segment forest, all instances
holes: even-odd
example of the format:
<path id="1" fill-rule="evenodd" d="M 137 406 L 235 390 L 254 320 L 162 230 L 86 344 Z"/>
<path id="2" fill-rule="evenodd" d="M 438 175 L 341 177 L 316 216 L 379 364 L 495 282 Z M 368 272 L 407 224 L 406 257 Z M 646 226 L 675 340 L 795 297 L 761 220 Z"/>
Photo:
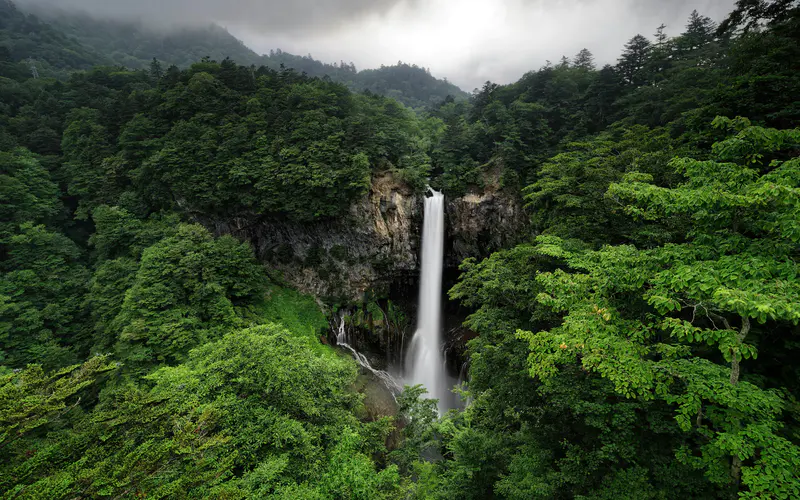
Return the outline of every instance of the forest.
<path id="1" fill-rule="evenodd" d="M 146 46 L 147 31 L 73 19 L 47 21 L 0 0 L 0 497 L 12 499 L 138 498 L 433 499 L 800 499 L 800 104 L 800 3 L 796 0 L 741 0 L 719 25 L 695 10 L 677 37 L 666 36 L 664 25 L 631 37 L 615 63 L 598 67 L 590 48 L 530 71 L 510 85 L 487 83 L 468 95 L 413 64 L 359 71 L 350 62 L 332 65 L 282 52 L 258 56 L 224 31 L 208 49 L 176 34 L 167 54 Z M 519 200 L 528 222 L 520 244 L 462 261 L 448 298 L 466 313 L 468 380 L 456 387 L 465 404 L 440 415 L 423 386 L 405 386 L 392 413 L 375 410 L 362 388 L 363 370 L 336 342 L 330 327 L 344 305 L 362 310 L 364 336 L 388 318 L 373 307 L 299 291 L 247 241 L 217 229 L 254 219 L 305 226 L 349 223 L 353 206 L 370 193 L 375 177 L 388 173 L 421 198 L 429 185 L 452 199 L 498 189 Z"/>

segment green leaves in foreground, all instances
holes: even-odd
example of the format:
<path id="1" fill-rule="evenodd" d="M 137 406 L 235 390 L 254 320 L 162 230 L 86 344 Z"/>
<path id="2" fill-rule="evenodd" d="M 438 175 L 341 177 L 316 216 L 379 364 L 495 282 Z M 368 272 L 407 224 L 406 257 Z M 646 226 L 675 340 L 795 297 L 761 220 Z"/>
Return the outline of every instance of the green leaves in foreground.
<path id="1" fill-rule="evenodd" d="M 141 262 L 131 287 L 126 293 L 118 316 L 115 320 L 120 332 L 118 350 L 123 358 L 135 364 L 182 361 L 190 348 L 220 337 L 231 328 L 242 324 L 242 318 L 253 304 L 261 300 L 266 285 L 263 270 L 255 260 L 251 247 L 228 236 L 215 239 L 201 226 L 182 225 L 175 236 L 166 238 L 143 252 Z"/>
<path id="2" fill-rule="evenodd" d="M 402 483 L 394 466 L 377 472 L 370 455 L 382 450 L 388 427 L 385 421 L 362 425 L 352 413 L 359 397 L 348 390 L 357 373 L 352 360 L 314 352 L 308 341 L 272 324 L 231 333 L 192 352 L 184 364 L 160 369 L 147 377 L 153 389 L 131 383 L 105 388 L 96 407 L 82 418 L 65 416 L 63 401 L 86 386 L 90 374 L 106 368 L 98 357 L 67 379 L 68 372 L 45 375 L 37 367 L 6 379 L 3 387 L 2 436 L 7 458 L 0 468 L 5 490 L 23 493 L 26 498 L 73 498 L 77 495 L 92 497 L 200 498 L 204 497 L 245 498 L 274 495 L 279 498 L 390 498 L 400 493 Z M 9 437 L 38 427 L 38 440 L 12 442 Z M 51 384 L 52 397 L 41 399 L 43 384 Z M 27 407 L 17 407 L 23 392 Z"/>
<path id="3" fill-rule="evenodd" d="M 576 364 L 611 381 L 616 392 L 628 398 L 663 400 L 673 406 L 679 427 L 693 436 L 694 442 L 677 451 L 677 459 L 702 470 L 711 481 L 721 486 L 741 484 L 741 497 L 793 498 L 800 495 L 800 448 L 789 441 L 782 430 L 781 418 L 785 405 L 778 392 L 742 378 L 747 366 L 743 361 L 756 362 L 759 342 L 765 341 L 778 325 L 800 323 L 800 290 L 797 243 L 800 226 L 800 158 L 783 156 L 782 149 L 798 144 L 798 130 L 779 131 L 746 126 L 737 135 L 713 147 L 720 160 L 675 159 L 671 164 L 688 179 L 675 189 L 656 187 L 637 175 L 610 187 L 607 195 L 625 203 L 625 212 L 645 220 L 682 217 L 691 227 L 687 242 L 642 250 L 629 246 L 609 246 L 596 251 L 573 250 L 557 237 L 539 237 L 537 252 L 562 261 L 565 267 L 535 277 L 542 289 L 537 303 L 563 315 L 560 325 L 542 332 L 519 331 L 519 336 L 530 343 L 530 373 L 546 383 L 565 365 Z"/>

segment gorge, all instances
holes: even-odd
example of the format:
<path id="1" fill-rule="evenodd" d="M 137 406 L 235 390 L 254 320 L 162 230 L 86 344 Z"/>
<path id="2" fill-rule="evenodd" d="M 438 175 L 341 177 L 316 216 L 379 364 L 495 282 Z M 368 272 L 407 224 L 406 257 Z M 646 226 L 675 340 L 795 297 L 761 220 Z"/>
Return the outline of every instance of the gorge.
<path id="1" fill-rule="evenodd" d="M 281 52 L 259 57 L 222 29 L 154 30 L 82 16 L 39 17 L 8 0 L 0 2 L 0 497 L 20 499 L 147 498 L 322 500 L 708 500 L 800 498 L 800 133 L 800 0 L 742 0 L 720 25 L 695 11 L 680 34 L 663 24 L 609 48 L 596 52 L 547 40 L 552 61 L 539 66 L 510 43 L 492 59 L 521 63 L 518 81 L 487 82 L 469 95 L 409 62 L 358 72 L 348 63 L 329 64 Z M 430 35 L 468 42 L 481 32 L 507 39 L 505 31 L 469 28 L 448 10 L 430 20 Z M 608 43 L 613 25 L 575 8 L 555 28 L 567 35 L 595 25 Z M 684 10 L 690 2 L 629 2 L 604 3 L 621 21 L 647 5 Z M 481 18 L 504 2 L 483 2 L 479 9 L 450 0 L 452 11 Z M 573 3 L 588 7 L 599 0 L 536 3 L 542 12 Z M 355 30 L 353 41 L 383 51 L 373 38 Z M 535 21 L 518 18 L 525 31 L 545 33 Z M 402 48 L 421 39 L 397 30 Z M 247 8 L 229 0 L 223 9 Z"/>

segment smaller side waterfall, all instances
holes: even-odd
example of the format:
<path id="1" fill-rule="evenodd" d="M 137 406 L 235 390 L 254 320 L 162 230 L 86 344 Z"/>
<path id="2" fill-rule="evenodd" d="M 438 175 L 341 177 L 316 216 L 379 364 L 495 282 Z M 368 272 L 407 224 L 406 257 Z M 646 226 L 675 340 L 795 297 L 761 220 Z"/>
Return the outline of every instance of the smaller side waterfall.
<path id="1" fill-rule="evenodd" d="M 339 318 L 339 323 L 336 337 L 337 341 L 337 345 L 351 352 L 351 353 L 360 366 L 373 374 L 391 392 L 393 399 L 403 391 L 403 385 L 395 379 L 392 375 L 385 371 L 376 369 L 372 367 L 368 359 L 361 353 L 351 346 L 349 337 L 347 333 L 347 327 L 346 316 L 343 312 Z"/>

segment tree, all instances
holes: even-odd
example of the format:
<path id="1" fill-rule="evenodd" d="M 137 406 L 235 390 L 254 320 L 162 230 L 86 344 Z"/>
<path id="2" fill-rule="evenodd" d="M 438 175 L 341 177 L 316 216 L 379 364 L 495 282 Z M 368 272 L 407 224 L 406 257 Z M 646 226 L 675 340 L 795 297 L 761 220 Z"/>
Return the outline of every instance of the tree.
<path id="1" fill-rule="evenodd" d="M 226 331 L 243 324 L 243 317 L 253 313 L 248 309 L 261 300 L 265 284 L 265 277 L 249 245 L 240 243 L 228 236 L 215 239 L 201 226 L 184 225 L 179 227 L 175 236 L 163 239 L 143 252 L 140 266 L 130 288 L 126 293 L 118 316 L 114 321 L 119 333 L 118 354 L 134 368 L 140 369 L 156 362 L 173 363 L 183 361 L 191 348 L 221 337 Z"/>
<path id="2" fill-rule="evenodd" d="M 699 49 L 714 40 L 716 29 L 715 23 L 708 17 L 700 15 L 697 10 L 693 10 L 690 17 L 684 33 L 682 33 L 678 43 L 678 48 L 680 51 L 687 52 Z"/>
<path id="3" fill-rule="evenodd" d="M 654 36 L 656 40 L 656 48 L 661 49 L 668 39 L 668 35 L 665 33 L 666 25 L 662 23 L 657 29 L 657 31 Z"/>
<path id="4" fill-rule="evenodd" d="M 112 156 L 113 150 L 107 129 L 100 122 L 100 114 L 98 110 L 89 108 L 81 108 L 70 111 L 62 141 L 62 149 L 64 153 L 64 176 L 69 179 L 68 192 L 79 199 L 80 205 L 78 216 L 85 219 L 92 209 L 102 204 L 114 204 L 125 183 L 125 172 L 117 168 L 118 164 L 108 157 Z"/>
<path id="5" fill-rule="evenodd" d="M 88 273 L 80 261 L 81 253 L 78 247 L 64 235 L 50 231 L 46 227 L 28 222 L 21 225 L 18 233 L 10 237 L 4 246 L 6 258 L 0 262 L 0 319 L 0 347 L 3 364 L 14 367 L 23 367 L 30 363 L 39 363 L 50 369 L 61 367 L 72 363 L 88 350 L 88 340 L 83 322 L 84 314 L 80 303 L 86 291 Z"/>
<path id="6" fill-rule="evenodd" d="M 41 365 L 33 364 L 14 373 L 3 373 L 0 377 L 0 447 L 8 458 L 15 457 L 19 444 L 39 429 L 62 420 L 66 412 L 78 406 L 80 400 L 74 396 L 95 382 L 101 375 L 114 369 L 106 356 L 95 356 L 81 365 L 69 366 L 53 372 L 45 372 Z M 11 477 L 6 476 L 0 485 L 7 491 Z"/>
<path id="7" fill-rule="evenodd" d="M 584 48 L 574 57 L 573 66 L 577 68 L 582 69 L 589 71 L 595 70 L 594 56 L 588 49 Z"/>
<path id="8" fill-rule="evenodd" d="M 155 56 L 150 63 L 149 72 L 149 77 L 153 83 L 157 84 L 164 75 L 163 69 L 161 64 Z"/>
<path id="9" fill-rule="evenodd" d="M 728 83 L 724 91 L 720 91 L 711 112 L 728 116 L 741 115 L 771 127 L 786 128 L 795 126 L 800 115 L 800 108 L 793 97 L 800 88 L 800 79 L 794 63 L 800 56 L 800 28 L 800 10 L 796 3 L 774 2 L 769 4 L 762 2 L 764 9 L 758 16 L 769 16 L 764 18 L 758 17 L 757 25 L 768 20 L 766 29 L 751 30 L 736 39 L 729 52 Z"/>
<path id="10" fill-rule="evenodd" d="M 728 34 L 739 27 L 746 33 L 757 30 L 764 20 L 773 25 L 786 21 L 797 14 L 798 0 L 737 0 L 736 7 L 720 25 L 718 29 L 718 34 Z"/>
<path id="11" fill-rule="evenodd" d="M 587 127 L 589 133 L 596 133 L 604 129 L 613 122 L 617 111 L 615 104 L 623 92 L 622 77 L 615 68 L 606 64 L 598 73 L 596 78 L 590 85 L 585 94 L 583 105 L 586 118 L 588 122 Z"/>
<path id="12" fill-rule="evenodd" d="M 636 35 L 625 45 L 625 49 L 618 61 L 616 69 L 618 70 L 626 84 L 638 87 L 647 83 L 649 77 L 644 70 L 650 54 L 652 45 L 648 39 L 641 35 Z"/>
<path id="13" fill-rule="evenodd" d="M 37 157 L 28 151 L 20 148 L 9 152 L 0 152 L 0 212 L 0 246 L 8 243 L 11 236 L 17 233 L 21 224 L 27 222 L 42 224 L 51 221 L 58 213 L 61 208 L 58 198 L 58 187 L 53 183 L 47 170 L 42 166 Z"/>
<path id="14" fill-rule="evenodd" d="M 668 227 L 649 227 L 645 229 L 636 227 L 623 217 L 613 202 L 603 197 L 609 185 L 620 180 L 626 171 L 633 165 L 645 167 L 663 183 L 668 182 L 667 164 L 675 153 L 675 146 L 662 129 L 650 131 L 643 127 L 634 127 L 629 129 L 618 129 L 602 134 L 593 140 L 568 144 L 563 152 L 546 161 L 539 169 L 537 181 L 527 187 L 524 192 L 533 227 L 536 231 L 568 238 L 576 238 L 588 243 L 604 244 L 631 240 L 647 244 L 655 240 L 670 239 Z"/>
<path id="15" fill-rule="evenodd" d="M 590 375 L 579 368 L 566 366 L 545 384 L 528 375 L 529 346 L 514 334 L 518 330 L 539 331 L 558 324 L 561 317 L 538 305 L 537 299 L 543 290 L 535 275 L 558 268 L 557 260 L 538 252 L 534 245 L 525 244 L 495 254 L 480 263 L 469 259 L 463 265 L 461 279 L 449 294 L 474 310 L 466 324 L 480 335 L 470 342 L 470 379 L 467 389 L 472 402 L 464 412 L 446 419 L 436 429 L 443 437 L 443 447 L 446 458 L 436 469 L 439 475 L 438 498 L 446 498 L 459 490 L 467 498 L 485 498 L 495 493 L 510 498 L 542 498 L 592 496 L 599 498 L 627 497 L 646 498 L 672 497 L 713 498 L 715 491 L 697 472 L 675 460 L 674 451 L 686 442 L 667 405 L 658 401 L 631 400 L 615 395 L 608 381 Z M 572 249 L 585 248 L 575 242 Z"/>
<path id="16" fill-rule="evenodd" d="M 546 382 L 561 366 L 575 364 L 612 382 L 617 393 L 631 399 L 661 399 L 675 408 L 675 420 L 696 441 L 677 451 L 680 462 L 704 471 L 711 483 L 740 492 L 744 497 L 773 496 L 789 498 L 800 494 L 800 448 L 786 437 L 780 417 L 785 404 L 777 392 L 742 379 L 742 362 L 757 358 L 759 341 L 772 331 L 771 323 L 800 323 L 800 288 L 793 277 L 798 271 L 796 250 L 799 239 L 796 174 L 799 159 L 781 160 L 781 150 L 800 140 L 799 130 L 780 131 L 751 126 L 746 120 L 717 119 L 715 126 L 739 128 L 737 135 L 714 145 L 715 160 L 676 159 L 671 164 L 688 178 L 684 185 L 671 189 L 650 185 L 651 176 L 631 172 L 622 183 L 611 185 L 608 195 L 624 202 L 627 213 L 645 221 L 684 216 L 692 226 L 687 242 L 642 250 L 629 246 L 606 247 L 593 253 L 574 249 L 558 238 L 540 237 L 537 252 L 565 262 L 567 268 L 540 274 L 536 279 L 544 289 L 538 303 L 564 316 L 559 326 L 548 331 L 519 333 L 531 343 L 530 374 Z M 701 344 L 717 347 L 718 357 L 708 352 Z"/>
<path id="17" fill-rule="evenodd" d="M 0 477 L 3 490 L 32 496 L 64 498 L 77 495 L 165 497 L 191 495 L 233 498 L 271 497 L 282 498 L 402 498 L 404 484 L 393 465 L 378 471 L 371 455 L 385 450 L 383 443 L 390 428 L 386 419 L 363 425 L 353 413 L 360 398 L 350 389 L 357 374 L 354 361 L 314 348 L 308 340 L 277 325 L 271 324 L 232 332 L 193 351 L 182 365 L 161 368 L 148 376 L 147 385 L 128 382 L 107 386 L 91 412 L 67 411 L 76 407 L 75 395 L 110 367 L 105 357 L 94 358 L 85 365 L 46 375 L 38 366 L 0 380 L 0 444 L 5 448 Z"/>

